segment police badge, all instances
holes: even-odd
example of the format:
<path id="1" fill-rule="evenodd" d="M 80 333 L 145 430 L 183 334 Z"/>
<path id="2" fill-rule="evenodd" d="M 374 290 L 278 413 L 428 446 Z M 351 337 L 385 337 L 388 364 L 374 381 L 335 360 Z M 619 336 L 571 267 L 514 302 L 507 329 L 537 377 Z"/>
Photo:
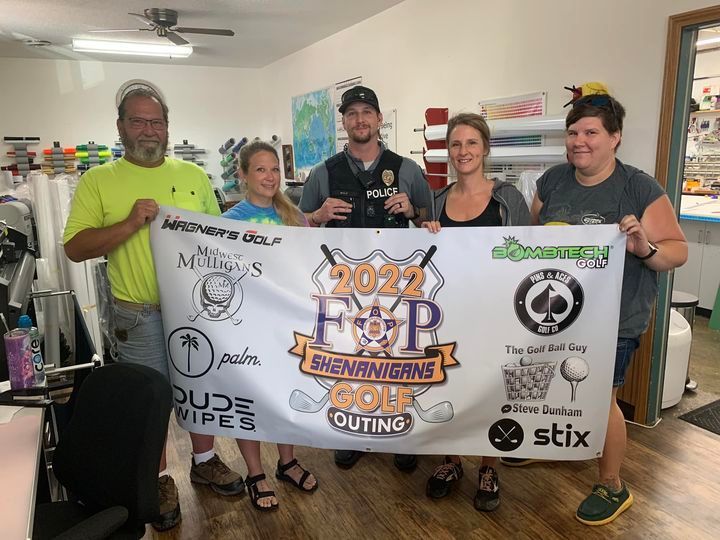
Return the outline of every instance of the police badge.
<path id="1" fill-rule="evenodd" d="M 384 170 L 382 173 L 382 179 L 383 183 L 387 186 L 391 186 L 394 182 L 394 172 L 391 170 Z"/>

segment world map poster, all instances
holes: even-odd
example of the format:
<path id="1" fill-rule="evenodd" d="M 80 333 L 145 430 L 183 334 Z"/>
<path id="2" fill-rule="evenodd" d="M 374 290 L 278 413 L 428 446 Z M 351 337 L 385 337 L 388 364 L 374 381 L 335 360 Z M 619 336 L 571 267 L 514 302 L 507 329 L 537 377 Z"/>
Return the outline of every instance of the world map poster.
<path id="1" fill-rule="evenodd" d="M 296 172 L 301 178 L 306 178 L 313 166 L 334 155 L 336 142 L 335 113 L 333 102 L 333 91 L 331 87 L 292 97 L 292 119 Z"/>

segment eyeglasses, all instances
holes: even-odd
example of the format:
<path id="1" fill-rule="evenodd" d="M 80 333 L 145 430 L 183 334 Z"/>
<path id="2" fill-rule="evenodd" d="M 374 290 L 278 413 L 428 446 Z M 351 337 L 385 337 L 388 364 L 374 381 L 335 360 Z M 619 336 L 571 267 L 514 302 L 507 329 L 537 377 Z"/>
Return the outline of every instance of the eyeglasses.
<path id="1" fill-rule="evenodd" d="M 160 131 L 164 130 L 167 126 L 166 122 L 161 119 L 156 119 L 148 120 L 143 118 L 137 117 L 131 117 L 126 119 L 129 124 L 131 128 L 139 130 L 145 128 L 149 124 L 152 129 L 156 131 Z"/>
<path id="2" fill-rule="evenodd" d="M 618 116 L 613 101 L 607 94 L 596 94 L 582 97 L 573 103 L 573 109 L 579 106 L 588 105 L 600 108 L 609 108 L 612 112 L 614 116 L 617 120 Z"/>

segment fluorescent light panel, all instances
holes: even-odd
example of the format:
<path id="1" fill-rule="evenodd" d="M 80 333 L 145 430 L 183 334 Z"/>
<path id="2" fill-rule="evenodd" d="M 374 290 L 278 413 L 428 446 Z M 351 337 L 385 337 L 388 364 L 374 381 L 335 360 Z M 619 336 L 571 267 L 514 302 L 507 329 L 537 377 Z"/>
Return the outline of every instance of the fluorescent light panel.
<path id="1" fill-rule="evenodd" d="M 186 58 L 192 54 L 193 49 L 190 45 L 179 46 L 171 44 L 150 44 L 130 42 L 77 39 L 73 38 L 73 42 L 72 47 L 74 51 L 83 52 L 91 52 L 113 54 L 120 54 L 146 56 L 155 56 L 173 58 Z"/>
<path id="2" fill-rule="evenodd" d="M 717 38 L 710 38 L 702 40 L 698 40 L 696 43 L 696 46 L 701 46 L 708 45 L 720 42 L 720 37 L 715 37 Z"/>

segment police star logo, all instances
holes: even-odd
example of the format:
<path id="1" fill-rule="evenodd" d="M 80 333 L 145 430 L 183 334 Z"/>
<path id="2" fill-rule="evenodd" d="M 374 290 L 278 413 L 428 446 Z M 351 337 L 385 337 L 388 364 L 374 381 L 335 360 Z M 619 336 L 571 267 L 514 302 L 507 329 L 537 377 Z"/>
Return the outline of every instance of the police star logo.
<path id="1" fill-rule="evenodd" d="M 387 186 L 391 186 L 394 182 L 395 178 L 394 173 L 392 170 L 384 170 L 382 173 L 382 179 L 383 183 Z"/>
<path id="2" fill-rule="evenodd" d="M 377 297 L 371 306 L 364 307 L 353 317 L 346 318 L 352 324 L 353 338 L 356 343 L 356 352 L 361 350 L 372 354 L 382 352 L 389 356 L 393 353 L 391 349 L 398 336 L 398 329 L 404 321 L 397 319 L 391 311 L 380 304 Z"/>

